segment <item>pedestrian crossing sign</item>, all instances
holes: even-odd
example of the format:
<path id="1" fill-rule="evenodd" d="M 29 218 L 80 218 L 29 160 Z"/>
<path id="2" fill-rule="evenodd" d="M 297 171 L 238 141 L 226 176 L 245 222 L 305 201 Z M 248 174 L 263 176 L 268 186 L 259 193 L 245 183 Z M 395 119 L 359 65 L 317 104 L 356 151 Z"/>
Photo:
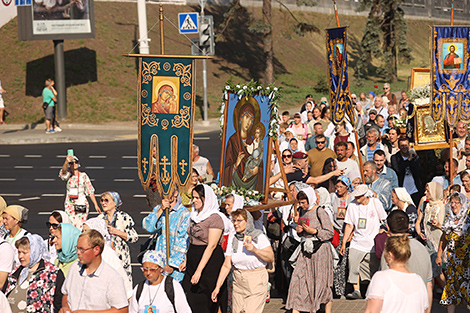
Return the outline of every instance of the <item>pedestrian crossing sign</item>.
<path id="1" fill-rule="evenodd" d="M 179 13 L 178 15 L 179 27 L 179 33 L 184 34 L 194 34 L 199 32 L 198 26 L 198 13 Z"/>

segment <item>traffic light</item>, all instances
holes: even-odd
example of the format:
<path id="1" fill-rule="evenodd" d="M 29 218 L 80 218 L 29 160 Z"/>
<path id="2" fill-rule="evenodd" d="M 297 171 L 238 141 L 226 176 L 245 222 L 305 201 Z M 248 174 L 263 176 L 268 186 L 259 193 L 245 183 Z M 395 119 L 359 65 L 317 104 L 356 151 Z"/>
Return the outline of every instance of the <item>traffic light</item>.
<path id="1" fill-rule="evenodd" d="M 213 16 L 205 16 L 200 18 L 199 33 L 199 48 L 203 51 L 203 55 L 215 55 L 215 41 L 213 27 Z"/>

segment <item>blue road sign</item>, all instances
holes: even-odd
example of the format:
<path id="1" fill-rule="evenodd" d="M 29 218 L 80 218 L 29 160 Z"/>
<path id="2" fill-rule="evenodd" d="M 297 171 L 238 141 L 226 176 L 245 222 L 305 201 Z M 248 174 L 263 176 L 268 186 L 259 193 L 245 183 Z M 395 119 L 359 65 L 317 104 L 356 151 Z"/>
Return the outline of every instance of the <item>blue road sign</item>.
<path id="1" fill-rule="evenodd" d="M 18 6 L 31 6 L 32 2 L 31 0 L 15 0 L 15 5 Z"/>
<path id="2" fill-rule="evenodd" d="M 199 29 L 198 16 L 200 15 L 197 13 L 179 13 L 178 15 L 179 27 L 179 33 L 184 34 L 191 34 L 198 33 Z"/>

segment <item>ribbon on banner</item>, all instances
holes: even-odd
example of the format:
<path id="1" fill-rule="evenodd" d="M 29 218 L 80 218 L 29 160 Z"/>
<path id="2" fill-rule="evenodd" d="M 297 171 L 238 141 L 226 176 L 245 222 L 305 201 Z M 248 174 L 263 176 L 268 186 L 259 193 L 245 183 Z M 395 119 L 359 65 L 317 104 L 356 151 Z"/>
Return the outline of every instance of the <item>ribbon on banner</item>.
<path id="1" fill-rule="evenodd" d="M 151 179 L 156 178 L 157 188 L 163 197 L 169 197 L 177 184 L 185 186 L 188 182 L 192 172 L 192 153 L 195 89 L 195 59 L 187 58 L 163 57 L 139 57 L 138 106 L 138 124 L 139 128 L 138 153 L 138 174 L 144 188 L 148 189 Z"/>
<path id="2" fill-rule="evenodd" d="M 450 127 L 454 127 L 459 120 L 466 122 L 470 122 L 470 97 L 469 93 L 470 87 L 469 75 L 468 70 L 470 46 L 469 48 L 470 31 L 470 27 L 460 26 L 434 26 L 431 30 L 432 45 L 431 50 L 432 55 L 431 60 L 431 108 L 432 116 L 435 121 L 441 121 L 445 118 Z"/>
<path id="3" fill-rule="evenodd" d="M 339 28 L 326 29 L 327 60 L 328 66 L 329 82 L 330 102 L 333 109 L 333 122 L 336 124 L 342 122 L 347 114 L 352 125 L 355 125 L 356 121 L 356 115 L 353 108 L 351 99 L 347 69 L 347 35 L 346 33 L 347 27 L 339 27 Z"/>

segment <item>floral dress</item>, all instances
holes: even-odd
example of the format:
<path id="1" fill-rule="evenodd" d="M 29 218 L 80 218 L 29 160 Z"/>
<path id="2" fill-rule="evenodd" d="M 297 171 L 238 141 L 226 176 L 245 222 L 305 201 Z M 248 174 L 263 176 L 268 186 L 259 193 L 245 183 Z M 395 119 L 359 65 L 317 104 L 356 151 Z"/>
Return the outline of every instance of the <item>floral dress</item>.
<path id="1" fill-rule="evenodd" d="M 94 194 L 95 190 L 87 174 L 83 172 L 79 172 L 79 176 L 72 175 L 68 170 L 64 176 L 60 170 L 59 175 L 62 181 L 66 181 L 66 195 L 64 205 L 65 211 L 68 215 L 71 221 L 72 225 L 76 227 L 81 230 L 84 222 L 87 220 L 87 216 L 89 211 L 89 204 L 87 199 L 90 195 Z M 74 205 L 86 205 L 86 213 L 75 213 Z M 77 198 L 71 198 L 71 195 L 76 194 L 74 193 L 78 193 Z"/>
<path id="2" fill-rule="evenodd" d="M 454 233 L 453 231 L 445 235 L 447 242 L 447 253 L 448 259 L 446 271 L 446 284 L 443 291 L 440 304 L 445 305 L 457 305 L 464 301 L 470 304 L 470 234 L 468 234 L 470 227 L 470 214 L 467 214 L 466 223 L 461 234 Z"/>
<path id="3" fill-rule="evenodd" d="M 127 242 L 134 243 L 138 241 L 138 235 L 134 227 L 135 223 L 130 215 L 120 210 L 116 210 L 111 221 L 109 221 L 108 216 L 104 213 L 99 214 L 98 218 L 104 219 L 108 224 L 117 229 L 126 233 L 127 235 Z M 123 263 L 123 267 L 127 274 L 130 282 L 132 283 L 132 274 L 131 261 L 130 250 L 128 245 L 126 241 L 120 237 L 115 235 L 111 235 L 111 239 L 113 247 L 117 255 L 122 262 Z"/>

